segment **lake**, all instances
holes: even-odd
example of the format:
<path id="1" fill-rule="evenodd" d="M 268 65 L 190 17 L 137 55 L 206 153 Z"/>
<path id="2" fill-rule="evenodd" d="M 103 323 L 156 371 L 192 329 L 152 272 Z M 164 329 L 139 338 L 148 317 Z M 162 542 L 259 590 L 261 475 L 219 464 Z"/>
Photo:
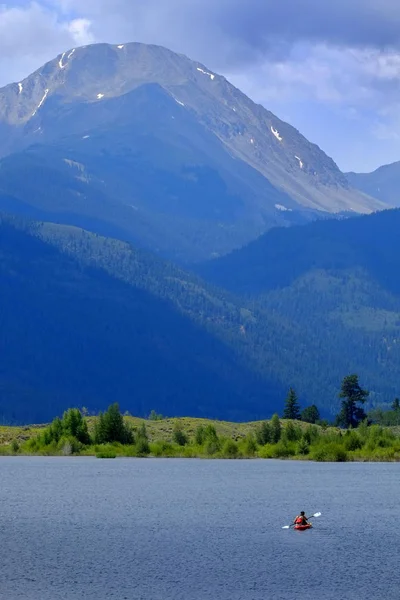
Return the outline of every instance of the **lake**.
<path id="1" fill-rule="evenodd" d="M 397 600 L 400 596 L 399 543 L 400 464 L 337 464 L 257 460 L 241 461 L 158 459 L 124 459 L 4 457 L 0 459 L 1 542 L 0 547 L 0 598 L 6 600 L 105 600 L 326 600 Z M 314 529 L 303 532 L 282 529 L 301 509 L 309 513 L 321 511 L 323 516 L 314 520 Z"/>

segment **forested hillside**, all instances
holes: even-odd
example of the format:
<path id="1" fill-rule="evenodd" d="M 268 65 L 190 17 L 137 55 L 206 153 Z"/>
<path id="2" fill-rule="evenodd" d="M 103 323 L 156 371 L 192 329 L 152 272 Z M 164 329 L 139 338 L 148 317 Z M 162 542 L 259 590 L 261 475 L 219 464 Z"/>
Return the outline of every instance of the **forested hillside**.
<path id="1" fill-rule="evenodd" d="M 134 249 L 127 244 L 93 235 L 78 229 L 47 224 L 27 222 L 3 216 L 0 221 L 0 356 L 0 418 L 6 421 L 35 422 L 46 420 L 61 412 L 72 403 L 95 410 L 103 409 L 110 401 L 118 400 L 123 409 L 144 417 L 152 409 L 171 415 L 191 415 L 240 418 L 271 415 L 285 393 L 282 387 L 256 375 L 255 370 L 245 364 L 241 327 L 248 317 L 236 306 L 175 267 Z"/>
<path id="2" fill-rule="evenodd" d="M 400 211 L 394 210 L 349 220 L 320 222 L 287 230 L 275 229 L 243 249 L 223 258 L 203 265 L 198 271 L 212 282 L 247 297 L 247 301 L 254 311 L 260 311 L 277 324 L 274 336 L 277 344 L 276 361 L 283 380 L 290 381 L 301 394 L 313 399 L 319 405 L 329 406 L 334 413 L 338 376 L 347 372 L 357 372 L 371 392 L 371 402 L 390 402 L 399 393 L 400 335 L 400 261 L 398 232 L 400 227 Z"/>

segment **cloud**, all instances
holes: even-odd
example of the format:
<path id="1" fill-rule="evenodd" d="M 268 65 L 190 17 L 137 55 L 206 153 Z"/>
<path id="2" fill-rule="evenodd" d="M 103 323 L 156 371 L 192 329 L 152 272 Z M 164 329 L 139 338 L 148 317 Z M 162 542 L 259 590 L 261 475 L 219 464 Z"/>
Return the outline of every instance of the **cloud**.
<path id="1" fill-rule="evenodd" d="M 284 57 L 288 50 L 298 43 L 304 42 L 346 47 L 400 48 L 400 3 L 396 0 L 269 0 L 167 0 L 101 0 L 53 0 L 53 4 L 65 12 L 72 11 L 93 20 L 94 33 L 99 38 L 123 36 L 125 41 L 138 40 L 165 43 L 170 47 L 185 50 L 195 56 L 202 55 L 216 64 L 226 67 L 265 59 L 265 57 Z"/>
<path id="2" fill-rule="evenodd" d="M 327 130 L 323 133 L 329 141 L 330 116 L 335 123 L 334 135 L 340 123 L 356 137 L 355 123 L 359 123 L 359 139 L 366 139 L 367 134 L 378 140 L 398 140 L 392 133 L 400 121 L 400 110 L 397 106 L 400 75 L 400 0 L 129 0 L 6 0 L 0 1 L 0 85 L 19 80 L 58 54 L 72 47 L 98 41 L 116 43 L 138 41 L 163 45 L 204 63 L 212 69 L 225 75 L 254 99 L 284 117 L 288 115 L 307 137 L 317 141 L 321 127 Z M 316 129 L 317 113 L 325 116 Z M 312 106 L 313 114 L 305 118 L 308 106 Z M 332 142 L 332 155 L 338 146 Z M 400 151 L 400 147 L 393 146 L 393 152 Z"/>
<path id="3" fill-rule="evenodd" d="M 63 19 L 52 9 L 35 2 L 31 2 L 16 6 L 0 5 L 0 51 L 2 59 L 0 63 L 0 86 L 24 77 L 47 61 L 52 59 L 63 49 L 86 43 L 94 39 L 90 33 L 90 21 L 80 18 Z"/>

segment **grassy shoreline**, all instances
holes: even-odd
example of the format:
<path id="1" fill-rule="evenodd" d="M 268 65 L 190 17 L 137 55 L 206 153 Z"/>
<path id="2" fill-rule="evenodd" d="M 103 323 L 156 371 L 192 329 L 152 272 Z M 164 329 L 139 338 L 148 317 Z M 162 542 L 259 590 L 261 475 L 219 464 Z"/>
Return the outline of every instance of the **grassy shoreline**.
<path id="1" fill-rule="evenodd" d="M 133 443 L 122 444 L 118 442 L 81 444 L 74 438 L 62 438 L 57 443 L 45 441 L 51 425 L 13 426 L 0 426 L 0 456 L 96 456 L 100 458 L 139 457 L 225 459 L 285 459 L 324 462 L 400 462 L 400 437 L 399 428 L 361 425 L 357 430 L 340 430 L 334 427 L 323 427 L 298 421 L 279 420 L 279 435 L 263 444 L 263 427 L 271 433 L 272 421 L 238 423 L 186 417 L 154 420 L 125 416 L 122 421 L 133 433 Z M 98 417 L 84 417 L 90 437 L 94 435 Z M 145 435 L 145 443 L 140 443 L 139 435 Z"/>

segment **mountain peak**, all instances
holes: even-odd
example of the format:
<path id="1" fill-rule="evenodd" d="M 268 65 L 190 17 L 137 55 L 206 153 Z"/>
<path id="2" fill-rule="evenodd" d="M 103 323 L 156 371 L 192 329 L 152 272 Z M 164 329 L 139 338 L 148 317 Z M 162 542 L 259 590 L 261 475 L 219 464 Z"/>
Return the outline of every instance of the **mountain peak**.
<path id="1" fill-rule="evenodd" d="M 83 137 L 95 129 L 112 127 L 120 109 L 117 101 L 129 102 L 130 94 L 144 85 L 157 84 L 176 102 L 184 121 L 184 114 L 190 115 L 236 161 L 244 163 L 263 177 L 278 191 L 291 199 L 288 203 L 276 202 L 288 208 L 333 213 L 347 211 L 366 213 L 388 207 L 383 203 L 351 188 L 347 180 L 334 162 L 317 146 L 311 143 L 293 127 L 250 99 L 221 76 L 205 65 L 162 47 L 135 43 L 97 44 L 66 50 L 24 80 L 0 89 L 0 157 L 38 143 L 48 144 L 74 133 Z M 124 119 L 129 120 L 129 110 L 126 110 Z M 179 118 L 170 115 L 164 119 Z M 265 210 L 261 203 L 261 213 Z"/>

